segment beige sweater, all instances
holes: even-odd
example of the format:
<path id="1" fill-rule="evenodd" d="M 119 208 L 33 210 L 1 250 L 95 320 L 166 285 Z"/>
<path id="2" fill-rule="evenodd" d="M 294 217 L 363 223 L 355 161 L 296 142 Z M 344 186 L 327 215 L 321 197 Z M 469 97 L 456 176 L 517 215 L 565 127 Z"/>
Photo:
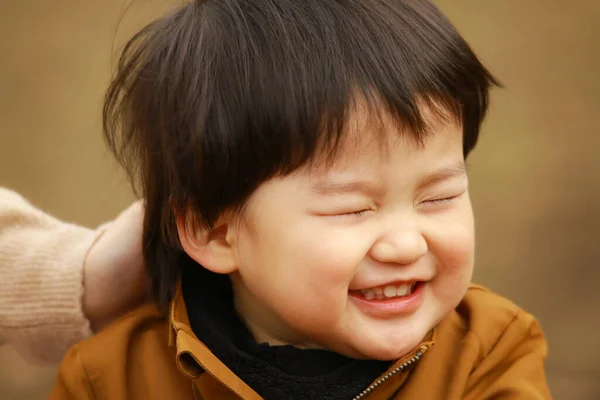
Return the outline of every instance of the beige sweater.
<path id="1" fill-rule="evenodd" d="M 57 363 L 71 345 L 91 335 L 90 325 L 82 310 L 82 282 L 84 261 L 89 249 L 104 229 L 92 230 L 62 222 L 38 210 L 16 193 L 0 187 L 0 345 L 8 343 L 14 346 L 21 355 L 30 361 L 45 363 Z"/>

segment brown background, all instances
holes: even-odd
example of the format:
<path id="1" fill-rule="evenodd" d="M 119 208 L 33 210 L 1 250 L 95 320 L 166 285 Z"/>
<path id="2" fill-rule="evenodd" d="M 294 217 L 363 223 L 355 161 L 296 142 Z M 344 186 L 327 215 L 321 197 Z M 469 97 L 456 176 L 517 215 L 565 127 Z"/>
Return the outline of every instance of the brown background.
<path id="1" fill-rule="evenodd" d="M 478 265 L 475 279 L 512 299 L 539 317 L 549 341 L 548 377 L 556 399 L 600 399 L 600 347 L 598 343 L 600 324 L 600 293 L 597 289 L 600 271 L 596 248 L 600 233 L 600 165 L 595 156 L 600 146 L 598 105 L 600 101 L 600 2 L 593 0 L 438 0 L 439 4 L 507 89 L 494 91 L 492 108 L 479 146 L 471 159 L 471 184 L 478 229 Z M 30 0 L 10 1 L 0 1 L 0 184 L 18 190 L 38 205 L 61 218 L 92 226 L 112 217 L 132 200 L 130 189 L 103 146 L 100 133 L 100 104 L 114 60 L 112 45 L 117 49 L 134 29 L 177 2 L 137 0 L 125 11 L 131 0 Z M 7 346 L 0 350 L 0 399 L 43 399 L 53 384 L 55 369 L 29 366 Z"/>

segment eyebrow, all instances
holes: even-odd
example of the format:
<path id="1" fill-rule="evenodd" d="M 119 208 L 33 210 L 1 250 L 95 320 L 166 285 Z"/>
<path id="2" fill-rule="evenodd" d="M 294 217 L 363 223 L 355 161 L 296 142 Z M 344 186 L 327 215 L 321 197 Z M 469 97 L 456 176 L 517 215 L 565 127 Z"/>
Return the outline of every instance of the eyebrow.
<path id="1" fill-rule="evenodd" d="M 381 194 L 382 188 L 374 182 L 363 180 L 342 181 L 338 182 L 326 180 L 321 180 L 311 186 L 311 192 L 317 195 L 326 196 L 330 196 L 344 194 L 360 193 L 369 195 L 375 197 Z M 449 179 L 466 176 L 466 166 L 463 160 L 454 164 L 439 169 L 425 177 L 419 184 L 419 188 L 424 188 Z"/>
<path id="2" fill-rule="evenodd" d="M 434 172 L 426 176 L 419 184 L 419 188 L 424 188 L 449 179 L 461 177 L 466 176 L 467 168 L 464 161 L 461 161 L 437 170 Z"/>
<path id="3" fill-rule="evenodd" d="M 366 180 L 354 180 L 345 182 L 343 181 L 338 182 L 322 180 L 313 185 L 311 188 L 312 193 L 323 196 L 328 196 L 344 194 L 360 193 L 372 196 L 376 196 L 381 193 L 381 188 L 374 183 Z"/>

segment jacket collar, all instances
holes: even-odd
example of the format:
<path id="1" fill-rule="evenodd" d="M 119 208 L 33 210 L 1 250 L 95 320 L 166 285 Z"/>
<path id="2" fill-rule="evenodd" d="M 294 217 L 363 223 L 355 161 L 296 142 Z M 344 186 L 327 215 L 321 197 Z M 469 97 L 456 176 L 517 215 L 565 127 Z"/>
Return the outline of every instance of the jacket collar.
<path id="1" fill-rule="evenodd" d="M 194 382 L 206 371 L 240 398 L 251 400 L 259 400 L 263 398 L 247 385 L 213 354 L 196 336 L 192 330 L 182 292 L 181 283 L 179 282 L 173 299 L 170 306 L 169 319 L 170 323 L 169 334 L 169 346 L 176 349 L 176 363 L 180 371 Z"/>
<path id="2" fill-rule="evenodd" d="M 191 380 L 196 381 L 205 370 L 222 384 L 241 398 L 251 400 L 259 400 L 263 398 L 246 384 L 212 353 L 196 336 L 192 330 L 182 292 L 182 286 L 180 281 L 170 305 L 169 316 L 169 346 L 176 350 L 176 362 L 180 371 Z M 419 352 L 423 353 L 435 343 L 436 335 L 435 327 L 415 350 L 398 360 L 381 376 L 373 384 L 381 380 L 386 381 L 391 372 L 397 370 L 401 365 L 405 364 Z M 406 374 L 402 374 L 402 382 Z"/>

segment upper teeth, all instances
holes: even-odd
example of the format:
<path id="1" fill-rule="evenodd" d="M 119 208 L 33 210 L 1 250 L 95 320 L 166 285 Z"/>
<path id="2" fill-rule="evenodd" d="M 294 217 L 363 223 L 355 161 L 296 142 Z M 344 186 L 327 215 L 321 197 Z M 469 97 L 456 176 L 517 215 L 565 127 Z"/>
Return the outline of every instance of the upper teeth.
<path id="1" fill-rule="evenodd" d="M 410 283 L 404 283 L 406 284 L 394 285 L 390 285 L 386 286 L 367 289 L 362 289 L 361 292 L 367 300 L 389 298 L 397 297 L 401 296 L 405 296 L 411 293 L 414 284 Z"/>

